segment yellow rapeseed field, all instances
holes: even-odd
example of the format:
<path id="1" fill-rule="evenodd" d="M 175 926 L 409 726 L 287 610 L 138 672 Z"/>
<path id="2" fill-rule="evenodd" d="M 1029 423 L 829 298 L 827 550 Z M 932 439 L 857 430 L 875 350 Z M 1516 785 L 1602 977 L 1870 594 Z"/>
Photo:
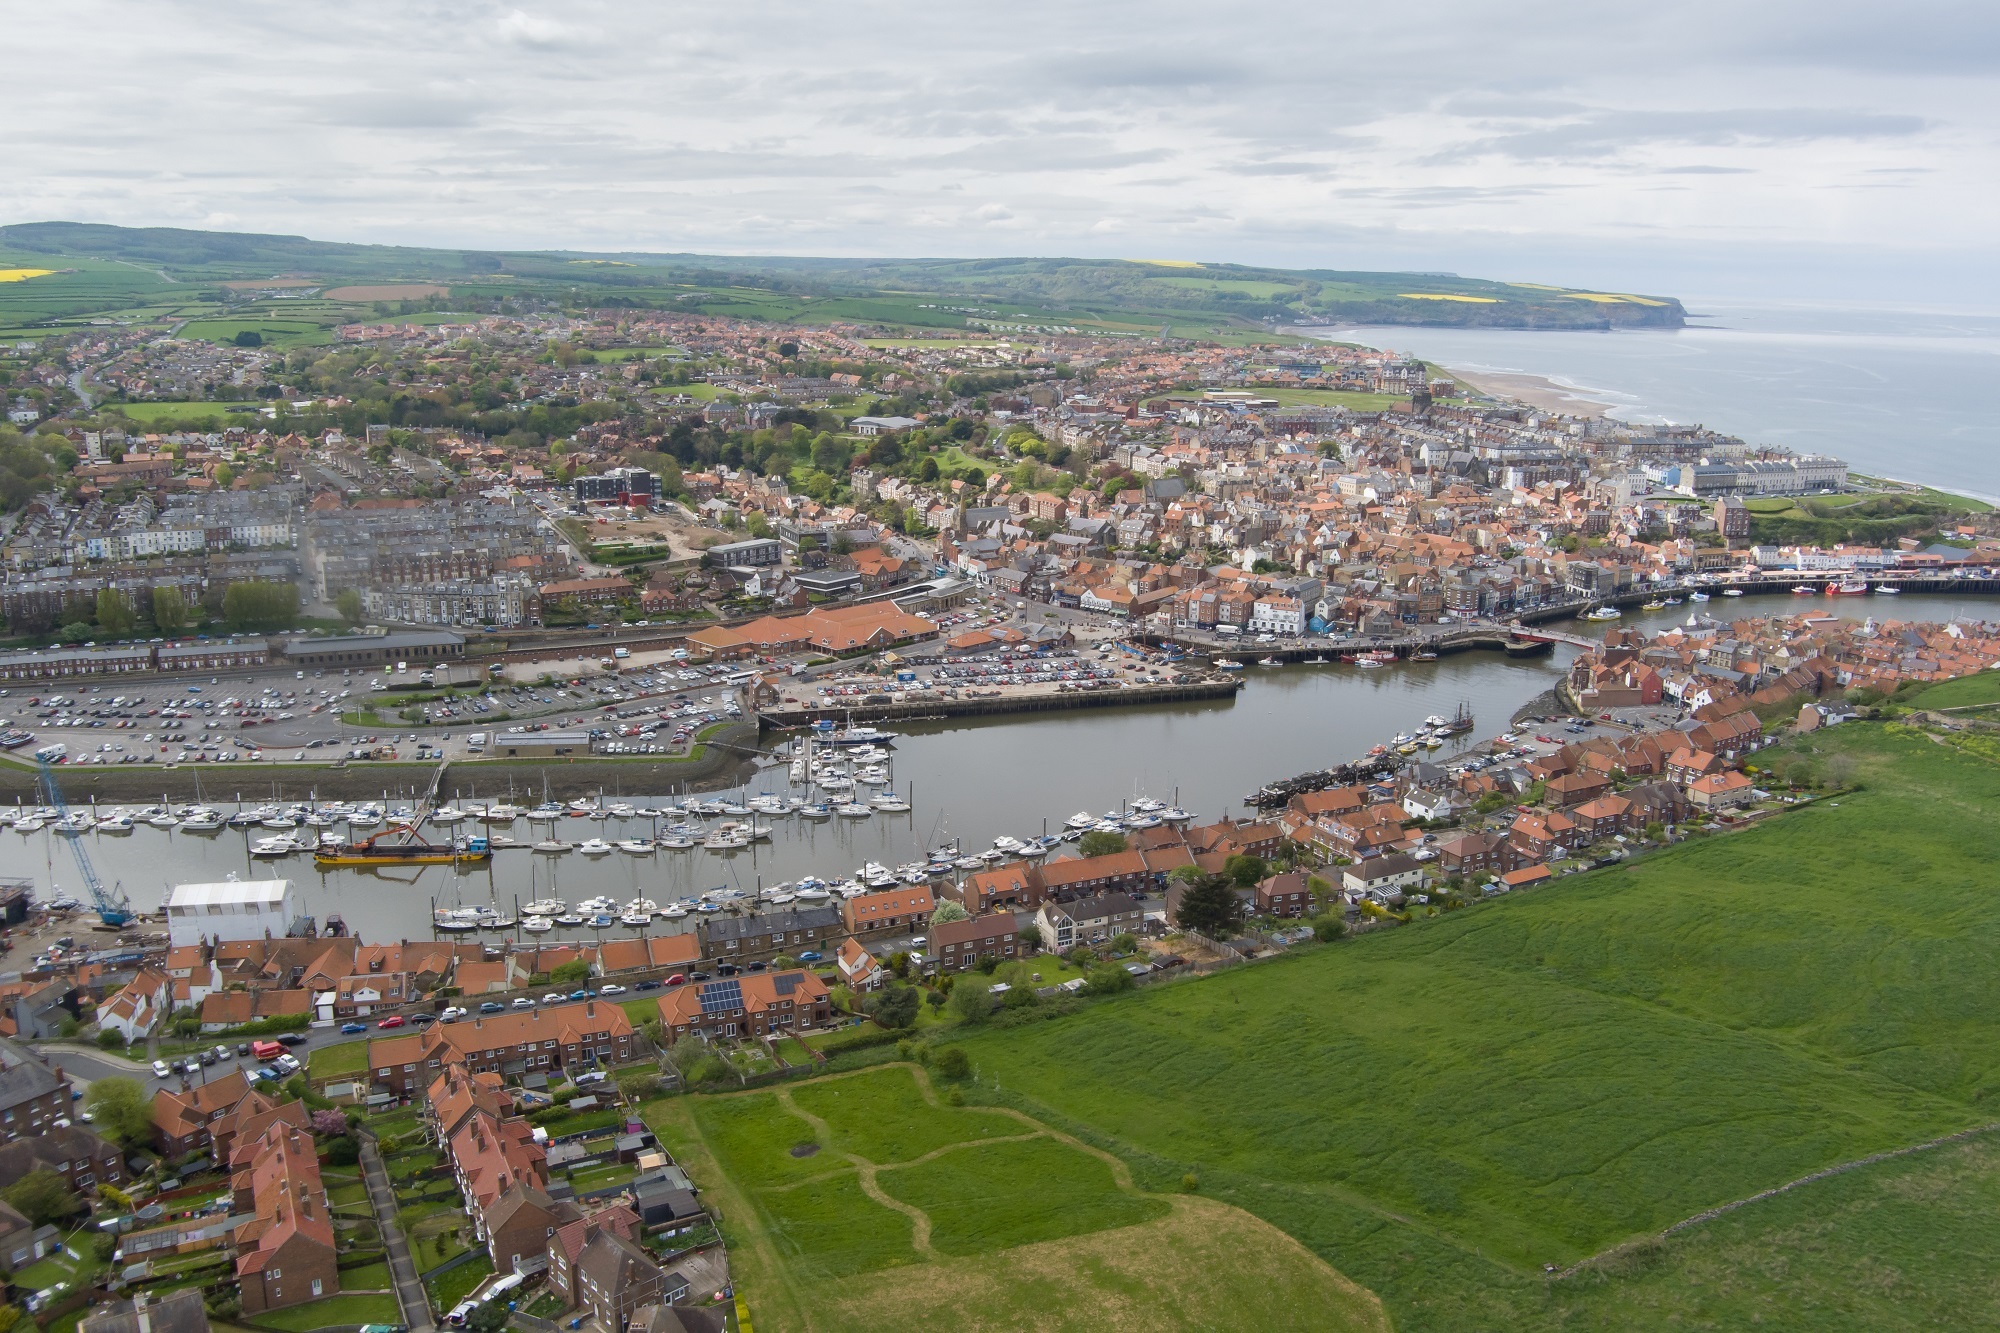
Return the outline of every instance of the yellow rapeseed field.
<path id="1" fill-rule="evenodd" d="M 1649 298 L 1621 294 L 1571 292 L 1563 294 L 1570 298 L 1599 303 L 1629 303 L 1650 306 L 1664 306 L 1666 302 Z"/>
<path id="2" fill-rule="evenodd" d="M 47 275 L 53 272 L 52 270 L 33 268 L 0 268 L 0 283 L 21 281 Z"/>
<path id="3" fill-rule="evenodd" d="M 1455 294 L 1417 293 L 1401 293 L 1402 299 L 1413 299 L 1485 304 L 1498 303 L 1497 298 Z"/>

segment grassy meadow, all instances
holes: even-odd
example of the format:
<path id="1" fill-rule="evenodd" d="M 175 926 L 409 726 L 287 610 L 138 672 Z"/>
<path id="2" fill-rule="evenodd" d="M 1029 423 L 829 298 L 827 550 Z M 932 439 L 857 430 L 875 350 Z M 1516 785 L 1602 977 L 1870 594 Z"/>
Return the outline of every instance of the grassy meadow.
<path id="1" fill-rule="evenodd" d="M 1114 1000 L 1046 1024 L 969 1038 L 983 1099 L 1013 1106 L 1126 1160 L 1141 1187 L 1162 1190 L 1192 1171 L 1207 1193 L 1268 1220 L 1382 1298 L 1399 1328 L 1664 1326 L 1693 1309 L 1732 1310 L 1775 1327 L 1930 1327 L 1922 1308 L 1883 1323 L 1875 1300 L 1885 1263 L 1865 1252 L 1796 1256 L 1818 1275 L 1813 1303 L 1787 1307 L 1785 1273 L 1816 1199 L 1865 1188 L 1858 1178 L 1837 1176 L 1646 1248 L 1632 1280 L 1601 1272 L 1550 1283 L 1543 1266 L 1564 1268 L 1709 1208 L 1838 1164 L 2000 1119 L 2000 1030 L 1987 940 L 1999 929 L 2000 766 L 1909 734 L 1860 723 L 1808 738 L 1826 771 L 1863 787 L 1757 828 L 1698 841 L 1542 892 L 1288 959 Z M 1956 1198 L 1897 1249 L 1900 1279 L 1923 1287 L 1928 1309 L 1983 1308 L 1991 1279 L 1952 1258 L 1975 1204 Z M 1869 1168 L 1869 1179 L 1894 1182 L 1994 1148 L 1976 1143 Z M 1854 1220 L 1857 1248 L 1888 1228 L 1895 1210 L 1880 1200 L 1875 1221 Z M 1703 1298 L 1681 1288 L 1696 1269 L 1707 1272 Z"/>
<path id="2" fill-rule="evenodd" d="M 1241 1211 L 1207 1200 L 1141 1191 L 1119 1159 L 1090 1150 L 1015 1110 L 950 1106 L 915 1066 L 893 1064 L 769 1090 L 663 1101 L 648 1108 L 649 1118 L 679 1160 L 720 1205 L 738 1289 L 760 1325 L 834 1333 L 877 1328 L 890 1311 L 915 1316 L 945 1283 L 953 1292 L 953 1326 L 976 1331 L 1026 1328 L 1167 1330 L 1215 1328 L 1247 1315 L 1255 1327 L 1284 1327 L 1288 1311 L 1314 1310 L 1314 1327 L 1360 1330 L 1386 1328 L 1378 1301 L 1294 1243 Z"/>

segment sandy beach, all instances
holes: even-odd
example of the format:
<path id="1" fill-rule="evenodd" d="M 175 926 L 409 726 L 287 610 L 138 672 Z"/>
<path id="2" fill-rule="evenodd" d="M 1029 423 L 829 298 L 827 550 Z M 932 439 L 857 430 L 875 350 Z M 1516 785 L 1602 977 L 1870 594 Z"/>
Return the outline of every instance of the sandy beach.
<path id="1" fill-rule="evenodd" d="M 1452 378 L 1493 397 L 1521 403 L 1544 411 L 1586 418 L 1601 418 L 1607 414 L 1611 405 L 1591 399 L 1541 376 L 1498 372 L 1468 373 L 1445 366 Z"/>

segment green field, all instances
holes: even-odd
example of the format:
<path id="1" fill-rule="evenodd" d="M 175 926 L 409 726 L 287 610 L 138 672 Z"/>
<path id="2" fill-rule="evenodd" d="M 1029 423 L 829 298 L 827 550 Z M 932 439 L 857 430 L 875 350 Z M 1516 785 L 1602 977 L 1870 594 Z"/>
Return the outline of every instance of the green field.
<path id="1" fill-rule="evenodd" d="M 1408 396 L 1367 392 L 1304 388 L 1259 388 L 1253 390 L 1258 396 L 1273 398 L 1283 406 L 1314 406 L 1319 405 L 1342 406 L 1358 412 L 1382 411 L 1396 404 L 1409 404 Z"/>
<path id="2" fill-rule="evenodd" d="M 1206 1200 L 1150 1194 L 1135 1187 L 1124 1166 L 1012 1110 L 949 1107 L 914 1066 L 895 1064 L 766 1091 L 655 1102 L 647 1114 L 677 1158 L 719 1202 L 738 1288 L 761 1326 L 824 1331 L 873 1329 L 914 1315 L 943 1288 L 953 1291 L 952 1325 L 967 1330 L 1281 1327 L 1285 1309 L 1315 1311 L 1313 1328 L 1384 1328 L 1379 1306 L 1370 1296 L 1252 1217 Z"/>
<path id="3" fill-rule="evenodd" d="M 1747 832 L 1703 840 L 1527 898 L 1493 903 L 1414 928 L 1095 1005 L 1070 1018 L 967 1038 L 987 1099 L 997 1099 L 1117 1153 L 1155 1190 L 1193 1171 L 1207 1192 L 1269 1220 L 1382 1297 L 1400 1329 L 1650 1326 L 1666 1288 L 1593 1277 L 1546 1285 L 1543 1265 L 1564 1268 L 1704 1210 L 1840 1163 L 1986 1123 L 2000 1088 L 2000 1035 L 1987 942 L 2000 926 L 1992 867 L 2000 853 L 2000 766 L 1874 725 L 1855 724 L 1809 738 L 1827 772 L 1866 787 Z M 1722 1231 L 1774 1281 L 1790 1261 L 1784 1208 L 1756 1205 L 1663 1244 L 1642 1268 L 1684 1273 Z M 1833 1284 L 1799 1327 L 1925 1327 L 1918 1311 L 1886 1324 L 1861 1314 L 1881 1270 L 1866 1251 L 1812 1260 Z M 1908 1273 L 1941 1307 L 1993 1299 L 1987 1274 L 1955 1263 L 1961 1200 L 1937 1221 L 1928 1265 Z M 1810 1215 L 1817 1184 L 1785 1198 L 1794 1218 Z M 1719 1310 L 1748 1293 L 1727 1285 L 1702 1297 Z"/>
<path id="4" fill-rule="evenodd" d="M 258 419 L 257 414 L 265 404 L 216 401 L 194 402 L 134 402 L 107 404 L 107 409 L 113 409 L 134 421 L 149 425 L 169 421 L 217 418 L 230 425 L 254 425 Z M 231 408 L 244 408 L 249 410 L 232 412 Z"/>
<path id="5" fill-rule="evenodd" d="M 1912 707 L 1925 709 L 1936 709 L 1988 705 L 2000 703 L 2000 672 L 1988 671 L 1938 683 L 1923 690 L 1908 701 Z"/>
<path id="6" fill-rule="evenodd" d="M 262 336 L 264 346 L 279 347 L 327 345 L 333 341 L 329 326 L 319 322 L 252 315 L 240 318 L 196 320 L 184 325 L 179 336 L 190 339 L 203 339 L 218 343 L 233 343 L 239 333 L 252 330 Z"/>

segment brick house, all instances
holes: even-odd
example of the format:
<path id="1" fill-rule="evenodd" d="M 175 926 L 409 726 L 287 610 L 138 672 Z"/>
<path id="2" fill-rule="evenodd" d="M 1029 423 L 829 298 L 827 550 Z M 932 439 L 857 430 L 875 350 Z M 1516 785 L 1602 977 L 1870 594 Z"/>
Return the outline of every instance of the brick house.
<path id="1" fill-rule="evenodd" d="M 935 901 L 928 888 L 921 886 L 900 886 L 895 889 L 862 894 L 842 901 L 841 907 L 849 932 L 856 937 L 905 930 L 922 930 L 935 906 Z"/>
<path id="2" fill-rule="evenodd" d="M 483 1224 L 488 1252 L 496 1273 L 534 1273 L 547 1265 L 549 1244 L 557 1229 L 582 1217 L 574 1202 L 552 1199 L 542 1187 L 523 1181 L 508 1188 L 483 1211 Z"/>
<path id="3" fill-rule="evenodd" d="M 1043 885 L 1033 866 L 1026 862 L 1016 861 L 973 873 L 957 883 L 947 881 L 940 884 L 937 890 L 941 895 L 955 899 L 974 917 L 1004 908 L 1031 908 L 1039 904 L 1043 893 Z"/>
<path id="4" fill-rule="evenodd" d="M 12 1142 L 23 1137 L 37 1136 L 54 1127 L 54 1120 L 70 1115 L 71 1089 L 59 1066 L 53 1069 L 34 1060 L 17 1059 L 0 1070 L 0 1142 Z"/>
<path id="5" fill-rule="evenodd" d="M 1549 778 L 1545 784 L 1546 801 L 1552 806 L 1559 809 L 1585 804 L 1609 792 L 1612 788 L 1609 779 L 1601 773 L 1578 771 Z"/>
<path id="6" fill-rule="evenodd" d="M 1709 811 L 1735 809 L 1753 800 L 1753 784 L 1750 778 L 1741 772 L 1728 771 L 1699 778 L 1688 784 L 1687 791 L 1689 800 L 1695 808 Z"/>
<path id="7" fill-rule="evenodd" d="M 825 952 L 829 941 L 847 932 L 841 907 L 830 905 L 739 918 L 729 917 L 701 921 L 702 957 L 718 961 L 738 961 L 761 958 L 767 960 L 779 954 L 813 950 Z"/>
<path id="8" fill-rule="evenodd" d="M 15 1140 L 0 1148 L 0 1191 L 37 1170 L 48 1170 L 62 1177 L 72 1188 L 87 1195 L 99 1184 L 120 1185 L 127 1179 L 121 1151 L 84 1126 L 46 1128 L 37 1136 Z"/>
<path id="9" fill-rule="evenodd" d="M 614 1203 L 588 1215 L 582 1215 L 558 1225 L 546 1242 L 546 1284 L 573 1306 L 581 1301 L 578 1266 L 586 1247 L 600 1232 L 609 1231 L 630 1240 L 637 1237 L 643 1219 L 631 1208 L 622 1203 Z"/>
<path id="10" fill-rule="evenodd" d="M 1447 875 L 1505 875 L 1520 863 L 1520 853 L 1499 833 L 1460 833 L 1458 837 L 1438 843 L 1438 863 Z"/>
<path id="11" fill-rule="evenodd" d="M 312 1135 L 293 1126 L 275 1123 L 264 1135 L 239 1142 L 230 1157 L 233 1212 L 254 1217 L 236 1231 L 235 1275 L 243 1312 L 250 1315 L 332 1296 L 340 1291 L 336 1242 Z"/>
<path id="12" fill-rule="evenodd" d="M 817 976 L 803 969 L 779 972 L 753 973 L 678 987 L 658 997 L 658 1005 L 667 1037 L 676 1041 L 693 1034 L 710 1038 L 779 1033 L 811 1027 L 826 1022 L 832 1014 L 827 988 Z"/>
<path id="13" fill-rule="evenodd" d="M 369 1065 L 374 1083 L 407 1097 L 430 1085 L 447 1063 L 461 1063 L 469 1072 L 508 1075 L 564 1071 L 630 1060 L 634 1030 L 624 1010 L 616 1004 L 588 1000 L 520 1012 L 470 1017 L 453 1024 L 440 1024 L 423 1032 L 369 1041 Z"/>
<path id="14" fill-rule="evenodd" d="M 1144 891 L 1153 876 L 1142 852 L 1126 851 L 1102 856 L 1061 860 L 1044 865 L 1036 872 L 1042 884 L 1044 898 L 1068 899 L 1111 891 Z"/>
<path id="15" fill-rule="evenodd" d="M 944 971 L 960 971 L 972 968 L 981 957 L 990 956 L 1006 961 L 1018 957 L 1022 949 L 1013 912 L 1002 913 L 943 923 L 934 928 L 930 937 L 930 951 Z"/>
<path id="16" fill-rule="evenodd" d="M 1257 915 L 1287 918 L 1301 918 L 1311 910 L 1312 895 L 1308 885 L 1308 876 L 1302 872 L 1293 872 L 1268 877 L 1255 885 L 1253 907 Z"/>
<path id="17" fill-rule="evenodd" d="M 653 1263 L 649 1253 L 632 1240 L 608 1229 L 601 1229 L 586 1244 L 576 1264 L 578 1300 L 592 1309 L 597 1327 L 605 1333 L 624 1333 L 634 1311 L 641 1306 L 667 1304 L 687 1293 L 688 1283 L 678 1273 L 670 1274 Z"/>

